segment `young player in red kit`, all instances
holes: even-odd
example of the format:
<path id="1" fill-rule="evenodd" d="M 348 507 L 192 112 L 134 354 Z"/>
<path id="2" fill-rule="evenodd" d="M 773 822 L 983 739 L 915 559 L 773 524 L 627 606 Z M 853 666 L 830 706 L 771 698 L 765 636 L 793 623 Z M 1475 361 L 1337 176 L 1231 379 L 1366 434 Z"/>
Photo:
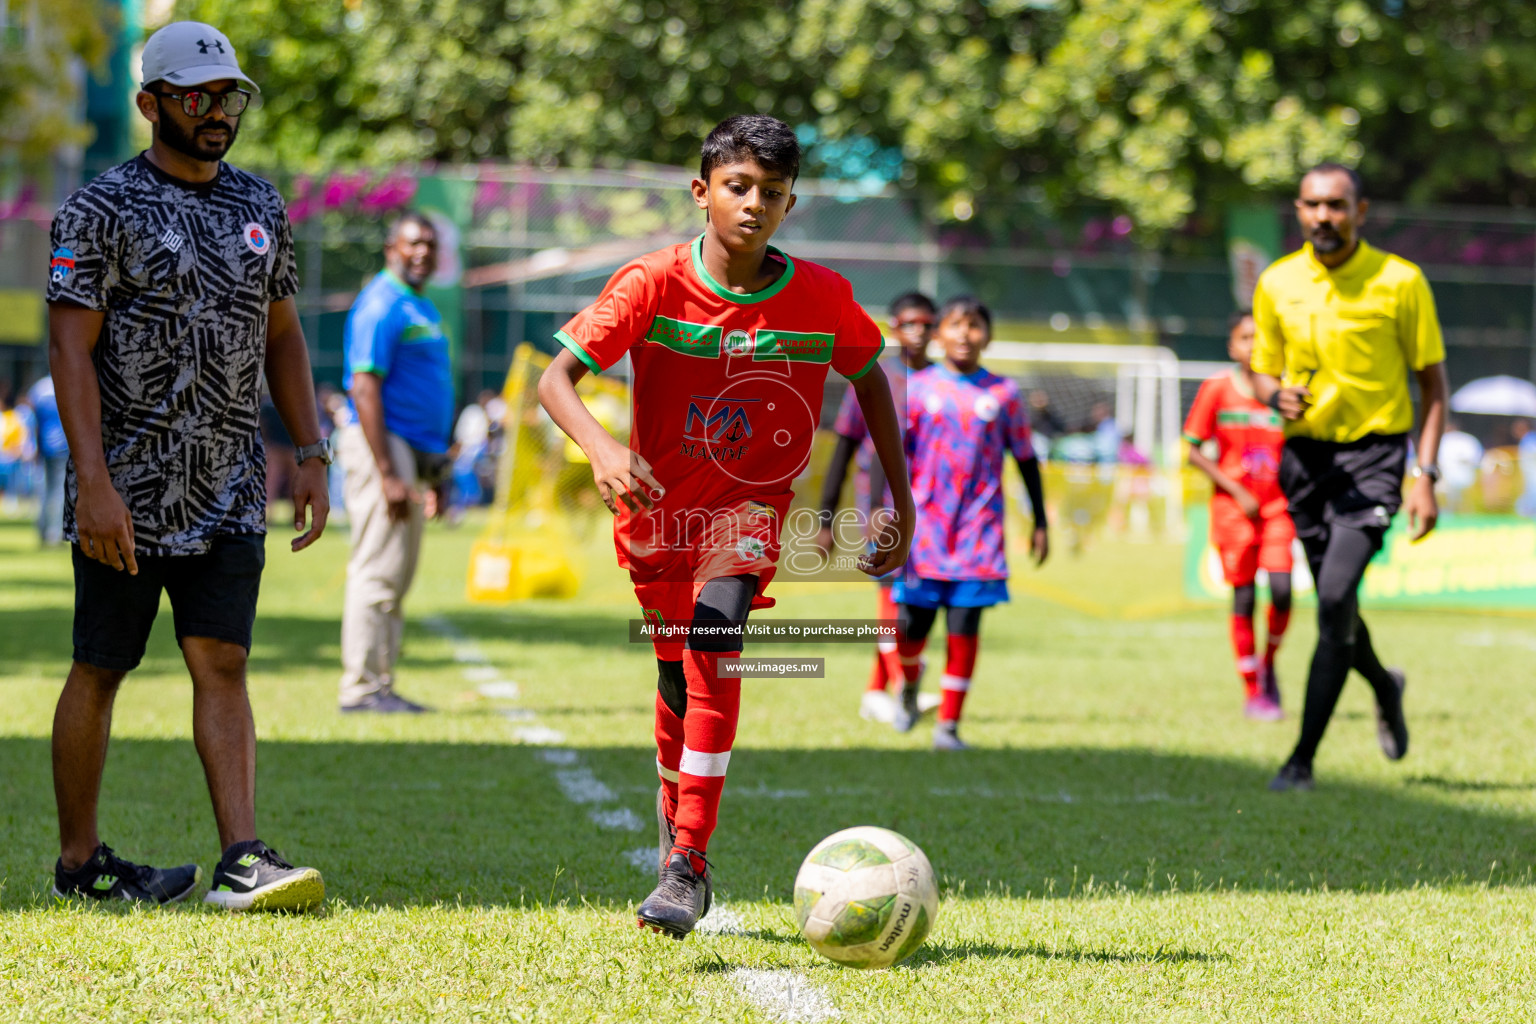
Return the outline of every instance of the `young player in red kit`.
<path id="1" fill-rule="evenodd" d="M 1225 580 L 1235 589 L 1230 631 L 1246 693 L 1245 715 L 1268 722 L 1282 718 L 1274 666 L 1275 655 L 1288 624 L 1291 607 L 1292 543 L 1296 535 L 1277 477 L 1284 436 L 1279 415 L 1255 398 L 1250 360 L 1256 328 L 1251 313 L 1235 315 L 1229 334 L 1228 353 L 1238 366 L 1203 383 L 1184 426 L 1185 439 L 1191 444 L 1189 463 L 1209 476 L 1215 486 L 1210 510 L 1211 538 L 1220 554 Z M 1271 597 L 1266 648 L 1262 660 L 1257 656 L 1255 639 L 1256 573 L 1261 568 L 1267 572 Z M 1201 452 L 1201 444 L 1214 438 L 1219 455 L 1215 462 Z"/>
<path id="2" fill-rule="evenodd" d="M 538 384 L 542 405 L 589 459 L 600 495 L 614 514 L 618 564 L 629 570 L 646 622 L 655 628 L 681 624 L 683 635 L 653 634 L 659 672 L 655 725 L 661 858 L 657 886 L 638 908 L 639 923 L 682 939 L 708 910 L 712 893 L 705 853 L 715 825 L 740 706 L 741 680 L 722 676 L 742 650 L 742 625 L 750 609 L 773 605 L 763 594 L 775 572 L 782 524 L 792 498 L 792 482 L 807 463 L 829 368 L 851 380 L 892 490 L 896 516 L 861 566 L 869 575 L 882 576 L 904 563 L 911 538 L 910 498 L 897 418 L 886 379 L 876 362 L 884 343 L 878 328 L 854 300 L 849 282 L 823 267 L 789 257 L 767 243 L 794 204 L 800 151 L 792 129 L 772 117 L 748 114 L 723 121 L 706 138 L 692 196 L 707 218 L 699 238 L 637 258 L 615 273 L 596 302 L 573 318 L 555 337 L 564 346 Z M 632 368 L 632 428 L 628 447 L 614 439 L 581 403 L 574 386 L 587 373 L 608 369 L 628 353 Z"/>
<path id="3" fill-rule="evenodd" d="M 848 391 L 841 402 L 833 428 L 838 439 L 824 476 L 821 500 L 821 529 L 816 543 L 824 556 L 835 546 L 833 524 L 850 462 L 856 463 L 855 498 L 859 518 L 855 524 L 861 541 L 876 522 L 876 509 L 889 507 L 889 495 L 855 391 Z M 930 365 L 927 353 L 937 315 L 935 303 L 921 292 L 907 292 L 892 301 L 889 312 L 890 326 L 899 346 L 899 361 L 893 361 L 888 374 L 898 417 L 905 418 L 906 378 Z M 895 683 L 899 689 L 904 676 L 895 640 L 879 641 L 870 680 L 861 699 L 860 716 L 872 721 L 890 723 L 897 709 L 888 688 Z M 891 592 L 894 579 L 877 579 L 877 619 L 895 620 L 898 616 Z M 939 705 L 939 698 L 919 695 L 919 710 L 931 710 Z"/>
<path id="4" fill-rule="evenodd" d="M 933 744 L 935 750 L 954 751 L 968 749 L 958 736 L 958 724 L 976 662 L 982 610 L 1008 599 L 1004 523 L 1003 467 L 1006 453 L 1014 455 L 1035 514 L 1031 550 L 1038 566 L 1048 555 L 1048 537 L 1041 474 L 1032 445 L 1027 412 L 1016 383 L 981 368 L 980 355 L 991 338 L 991 317 L 988 308 L 970 296 L 948 300 L 940 311 L 937 334 L 945 360 L 911 375 L 907 387 L 905 443 L 917 520 L 910 560 L 892 592 L 899 609 L 898 645 L 904 676 L 902 696 L 892 724 L 900 731 L 910 731 L 918 715 L 919 659 L 940 607 L 946 609 L 947 655 Z"/>

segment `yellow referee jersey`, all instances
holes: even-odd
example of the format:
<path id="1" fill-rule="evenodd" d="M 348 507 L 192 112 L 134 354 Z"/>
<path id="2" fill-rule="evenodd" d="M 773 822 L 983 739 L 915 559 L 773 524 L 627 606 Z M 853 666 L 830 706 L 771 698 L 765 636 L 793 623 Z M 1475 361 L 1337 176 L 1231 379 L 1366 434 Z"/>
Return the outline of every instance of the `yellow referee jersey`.
<path id="1" fill-rule="evenodd" d="M 1362 243 L 1342 266 L 1330 270 L 1317 260 L 1310 243 L 1268 267 L 1258 281 L 1253 304 L 1257 332 L 1252 357 L 1252 370 L 1279 378 L 1284 386 L 1307 386 L 1313 403 L 1301 420 L 1286 422 L 1286 434 L 1339 442 L 1353 441 L 1369 434 L 1395 434 L 1412 430 L 1414 415 L 1407 374 L 1445 360 L 1444 345 L 1431 291 L 1421 270 L 1415 264 Z"/>

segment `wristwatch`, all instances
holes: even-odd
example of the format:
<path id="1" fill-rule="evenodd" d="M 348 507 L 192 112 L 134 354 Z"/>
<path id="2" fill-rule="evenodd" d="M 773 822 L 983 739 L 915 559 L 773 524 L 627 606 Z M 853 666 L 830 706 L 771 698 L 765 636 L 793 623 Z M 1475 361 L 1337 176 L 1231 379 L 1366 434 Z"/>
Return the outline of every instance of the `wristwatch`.
<path id="1" fill-rule="evenodd" d="M 328 441 L 323 438 L 315 443 L 299 446 L 296 450 L 296 463 L 301 464 L 311 458 L 319 458 L 327 466 L 331 465 L 333 460 Z"/>
<path id="2" fill-rule="evenodd" d="M 1421 465 L 1415 465 L 1411 472 L 1412 478 L 1428 477 L 1432 483 L 1438 483 L 1441 478 L 1441 469 L 1436 465 L 1431 464 L 1427 466 Z"/>

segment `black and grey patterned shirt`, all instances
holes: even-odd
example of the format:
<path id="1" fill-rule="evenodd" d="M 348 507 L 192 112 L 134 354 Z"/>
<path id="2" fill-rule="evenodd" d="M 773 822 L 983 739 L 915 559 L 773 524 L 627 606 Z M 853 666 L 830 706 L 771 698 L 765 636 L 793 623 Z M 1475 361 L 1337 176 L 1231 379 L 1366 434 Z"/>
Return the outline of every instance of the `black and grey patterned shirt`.
<path id="1" fill-rule="evenodd" d="M 101 392 L 103 445 L 110 476 L 133 517 L 136 551 L 154 556 L 204 553 L 216 535 L 265 533 L 265 457 L 257 426 L 269 304 L 292 296 L 298 289 L 291 231 L 283 201 L 271 183 L 223 163 L 214 182 L 193 184 L 168 176 L 142 156 L 113 168 L 73 194 L 58 211 L 52 226 L 49 302 L 75 304 L 107 313 L 94 356 Z M 77 484 L 72 463 L 66 481 L 65 532 L 69 539 L 78 540 L 74 514 Z"/>

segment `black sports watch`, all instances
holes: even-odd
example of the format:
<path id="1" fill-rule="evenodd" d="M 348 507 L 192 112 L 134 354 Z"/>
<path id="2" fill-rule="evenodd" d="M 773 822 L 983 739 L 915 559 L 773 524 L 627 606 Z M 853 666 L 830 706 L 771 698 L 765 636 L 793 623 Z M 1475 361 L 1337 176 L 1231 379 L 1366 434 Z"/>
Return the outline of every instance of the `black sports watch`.
<path id="1" fill-rule="evenodd" d="M 331 465 L 333 460 L 328 441 L 324 438 L 314 443 L 300 446 L 295 450 L 296 461 L 299 465 L 312 458 L 319 458 L 327 466 Z"/>

